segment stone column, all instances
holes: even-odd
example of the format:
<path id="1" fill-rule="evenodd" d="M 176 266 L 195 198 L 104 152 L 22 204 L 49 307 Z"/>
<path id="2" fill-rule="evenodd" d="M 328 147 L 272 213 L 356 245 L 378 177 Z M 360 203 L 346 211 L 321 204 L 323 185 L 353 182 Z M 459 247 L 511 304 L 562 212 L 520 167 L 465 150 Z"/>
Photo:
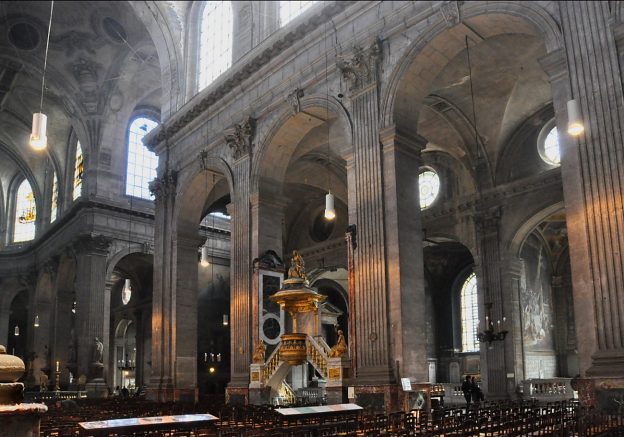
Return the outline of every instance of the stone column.
<path id="1" fill-rule="evenodd" d="M 524 366 L 523 325 L 521 317 L 521 303 L 520 296 L 521 290 L 520 283 L 523 270 L 523 263 L 521 259 L 516 256 L 510 255 L 502 260 L 503 271 L 502 272 L 503 293 L 504 291 L 503 313 L 507 320 L 504 328 L 508 331 L 507 338 L 505 342 L 505 354 L 507 389 L 507 393 L 510 398 L 516 397 L 516 386 L 524 380 L 525 376 Z M 484 317 L 480 314 L 481 321 Z"/>
<path id="2" fill-rule="evenodd" d="M 255 132 L 255 119 L 249 118 L 225 132 L 225 138 L 228 145 L 232 150 L 234 159 L 233 172 L 235 190 L 232 194 L 230 209 L 232 219 L 231 236 L 231 271 L 230 318 L 231 340 L 231 377 L 228 389 L 228 396 L 235 394 L 246 394 L 249 386 L 249 373 L 251 358 L 252 297 L 251 268 L 250 256 L 251 252 L 250 232 L 251 228 L 250 203 L 250 188 L 251 154 Z"/>
<path id="3" fill-rule="evenodd" d="M 611 27 L 610 3 L 605 2 L 561 2 L 560 7 L 561 20 L 564 37 L 564 51 L 553 52 L 540 61 L 550 77 L 562 156 L 562 175 L 570 250 L 575 316 L 581 375 L 606 376 L 621 376 L 624 372 L 624 295 L 621 291 L 624 274 L 624 217 L 622 213 L 624 194 L 624 162 L 622 136 L 624 121 L 622 75 L 617 56 L 616 44 Z M 566 101 L 573 97 L 579 101 L 585 128 L 584 134 L 577 138 L 570 137 L 565 131 L 567 122 Z"/>
<path id="4" fill-rule="evenodd" d="M 283 257 L 283 227 L 286 202 L 272 195 L 262 194 L 255 194 L 250 198 L 251 210 L 251 221 L 252 225 L 251 240 L 251 255 L 252 259 L 258 258 L 268 250 L 274 250 L 278 256 Z"/>
<path id="5" fill-rule="evenodd" d="M 501 277 L 500 231 L 499 233 L 501 213 L 499 206 L 477 213 L 475 218 L 476 232 L 479 254 L 479 260 L 475 260 L 475 269 L 477 276 L 479 291 L 478 295 L 480 327 L 485 327 L 486 303 L 492 303 L 490 316 L 496 328 L 496 322 L 506 316 L 503 306 L 504 301 Z M 509 335 L 504 342 L 494 342 L 489 346 L 485 343 L 481 343 L 481 376 L 484 383 L 484 390 L 488 398 L 506 398 L 507 394 L 505 350 L 508 342 L 512 341 Z"/>
<path id="6" fill-rule="evenodd" d="M 78 351 L 77 357 L 78 375 L 85 375 L 88 379 L 87 389 L 93 396 L 106 396 L 106 385 L 103 377 L 107 354 L 106 346 L 108 334 L 108 327 L 110 315 L 110 294 L 107 295 L 105 288 L 106 277 L 107 257 L 112 240 L 106 236 L 89 234 L 79 236 L 74 244 L 77 262 L 76 283 L 76 311 Z M 96 337 L 104 347 L 101 353 L 97 352 Z"/>
<path id="7" fill-rule="evenodd" d="M 150 191 L 155 195 L 154 270 L 152 305 L 152 363 L 147 392 L 147 399 L 164 402 L 174 400 L 173 383 L 173 374 L 174 370 L 173 353 L 174 346 L 173 337 L 175 319 L 172 304 L 173 300 L 172 291 L 175 287 L 175 278 L 172 271 L 172 264 L 174 257 L 171 236 L 175 231 L 173 224 L 177 178 L 177 173 L 170 171 L 166 172 L 150 183 Z"/>
<path id="8" fill-rule="evenodd" d="M 426 331 L 424 267 L 422 243 L 422 224 L 420 218 L 419 193 L 419 168 L 421 164 L 420 152 L 428 142 L 423 138 L 414 138 L 398 132 L 394 126 L 381 132 L 381 141 L 383 145 L 385 235 L 386 239 L 387 275 L 388 280 L 390 340 L 393 358 L 399 362 L 399 377 L 409 377 L 414 382 L 428 382 L 427 351 L 427 338 Z"/>
<path id="9" fill-rule="evenodd" d="M 390 331 L 387 317 L 389 313 L 386 280 L 386 256 L 384 236 L 384 198 L 382 166 L 382 155 L 380 150 L 379 117 L 378 73 L 381 56 L 381 45 L 376 42 L 366 49 L 355 47 L 353 56 L 338 61 L 338 66 L 349 84 L 350 110 L 354 126 L 353 147 L 353 156 L 348 159 L 347 167 L 350 192 L 354 194 L 349 196 L 349 222 L 357 226 L 357 248 L 354 252 L 356 301 L 354 306 L 358 317 L 355 321 L 357 377 L 358 383 L 378 386 L 394 382 L 394 365 L 390 357 Z"/>

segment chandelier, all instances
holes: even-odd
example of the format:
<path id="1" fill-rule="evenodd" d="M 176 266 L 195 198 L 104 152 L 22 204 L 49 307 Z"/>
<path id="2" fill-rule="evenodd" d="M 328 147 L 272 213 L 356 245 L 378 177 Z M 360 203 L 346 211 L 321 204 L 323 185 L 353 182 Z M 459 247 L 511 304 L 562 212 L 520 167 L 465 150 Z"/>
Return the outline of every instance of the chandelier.
<path id="1" fill-rule="evenodd" d="M 126 352 L 125 359 L 120 359 L 117 364 L 117 368 L 122 371 L 131 371 L 135 370 L 136 366 L 136 361 L 134 360 L 130 360 L 128 359 L 128 355 Z"/>
<path id="2" fill-rule="evenodd" d="M 499 341 L 504 341 L 508 331 L 505 329 L 506 319 L 504 316 L 501 324 L 501 320 L 497 320 L 496 327 L 491 317 L 491 312 L 492 302 L 483 304 L 486 308 L 486 315 L 485 319 L 486 325 L 486 329 L 482 332 L 478 332 L 477 335 L 478 340 L 483 343 L 488 343 L 488 347 L 491 347 L 492 342 Z"/>

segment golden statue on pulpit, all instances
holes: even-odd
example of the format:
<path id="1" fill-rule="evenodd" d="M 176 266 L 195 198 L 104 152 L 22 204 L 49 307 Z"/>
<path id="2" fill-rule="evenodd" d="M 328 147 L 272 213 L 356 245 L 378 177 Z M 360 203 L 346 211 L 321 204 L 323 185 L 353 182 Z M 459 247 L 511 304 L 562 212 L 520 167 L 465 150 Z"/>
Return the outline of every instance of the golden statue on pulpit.
<path id="1" fill-rule="evenodd" d="M 305 270 L 305 264 L 303 259 L 297 250 L 293 250 L 291 261 L 291 266 L 288 272 L 288 279 L 292 279 L 299 278 L 307 281 Z"/>
<path id="2" fill-rule="evenodd" d="M 341 357 L 347 352 L 347 346 L 342 329 L 338 329 L 338 342 L 334 345 L 329 353 L 329 358 L 337 358 Z"/>
<path id="3" fill-rule="evenodd" d="M 260 342 L 256 345 L 254 353 L 252 357 L 252 359 L 253 363 L 258 364 L 263 364 L 265 361 L 265 356 L 266 348 L 263 341 L 261 339 Z"/>

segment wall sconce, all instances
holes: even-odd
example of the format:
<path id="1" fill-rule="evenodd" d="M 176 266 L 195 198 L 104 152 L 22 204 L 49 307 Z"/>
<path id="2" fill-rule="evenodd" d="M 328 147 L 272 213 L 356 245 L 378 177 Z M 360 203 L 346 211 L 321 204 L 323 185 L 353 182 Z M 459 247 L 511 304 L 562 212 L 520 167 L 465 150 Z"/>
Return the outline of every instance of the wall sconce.
<path id="1" fill-rule="evenodd" d="M 491 311 L 492 303 L 485 303 L 486 311 L 486 315 L 485 319 L 486 323 L 486 329 L 482 332 L 477 332 L 477 337 L 480 342 L 488 343 L 488 347 L 491 347 L 492 342 L 497 341 L 504 341 L 505 338 L 508 332 L 509 331 L 505 330 L 506 319 L 507 318 L 503 317 L 501 325 L 501 320 L 497 320 L 496 328 L 495 330 L 494 324 L 491 318 Z"/>

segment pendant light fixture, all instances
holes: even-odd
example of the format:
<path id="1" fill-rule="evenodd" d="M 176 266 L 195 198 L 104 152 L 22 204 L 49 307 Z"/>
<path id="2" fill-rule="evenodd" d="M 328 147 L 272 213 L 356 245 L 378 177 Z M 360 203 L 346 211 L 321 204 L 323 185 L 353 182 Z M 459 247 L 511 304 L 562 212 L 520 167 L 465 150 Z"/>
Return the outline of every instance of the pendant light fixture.
<path id="1" fill-rule="evenodd" d="M 20 334 L 19 326 L 17 324 L 14 329 L 14 336 L 19 336 Z"/>
<path id="2" fill-rule="evenodd" d="M 584 126 L 581 114 L 581 110 L 580 105 L 578 100 L 572 99 L 567 102 L 568 123 L 567 127 L 567 131 L 570 135 L 575 136 L 581 135 L 584 131 Z"/>
<path id="3" fill-rule="evenodd" d="M 50 34 L 53 12 L 54 2 L 55 1 L 51 0 L 50 15 L 48 30 L 45 53 L 41 89 L 39 112 L 33 114 L 32 131 L 30 137 L 30 146 L 35 150 L 39 151 L 44 150 L 47 146 L 47 117 L 43 112 L 43 101 L 45 81 L 45 77 L 47 66 L 48 50 L 49 46 Z"/>
<path id="4" fill-rule="evenodd" d="M 201 249 L 201 256 L 200 263 L 202 267 L 207 267 L 210 265 L 209 258 L 208 248 L 205 244 Z"/>
<path id="5" fill-rule="evenodd" d="M 336 218 L 334 196 L 329 188 L 331 185 L 330 152 L 330 140 L 329 113 L 328 107 L 329 103 L 329 87 L 327 75 L 328 64 L 327 43 L 327 39 L 325 39 L 325 55 L 326 59 L 325 72 L 326 94 L 326 117 L 325 122 L 327 125 L 327 160 L 328 182 L 328 192 L 325 197 L 325 207 L 324 216 L 326 220 L 331 221 Z"/>
<path id="6" fill-rule="evenodd" d="M 36 328 L 40 326 L 39 323 L 39 317 L 37 314 L 35 317 L 34 323 L 34 327 Z"/>

